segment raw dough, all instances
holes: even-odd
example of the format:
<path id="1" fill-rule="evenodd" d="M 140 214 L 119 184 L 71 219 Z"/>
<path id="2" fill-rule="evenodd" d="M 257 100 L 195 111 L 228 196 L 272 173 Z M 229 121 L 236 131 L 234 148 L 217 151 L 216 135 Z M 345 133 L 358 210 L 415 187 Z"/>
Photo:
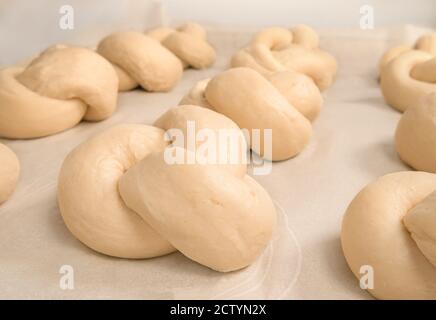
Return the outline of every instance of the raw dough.
<path id="1" fill-rule="evenodd" d="M 45 51 L 25 68 L 13 67 L 0 70 L 0 137 L 23 139 L 41 137 L 57 133 L 73 127 L 83 119 L 89 121 L 99 121 L 107 118 L 116 110 L 118 80 L 113 68 L 109 62 L 93 51 L 84 48 L 60 46 L 54 46 Z"/>
<path id="2" fill-rule="evenodd" d="M 420 101 L 406 110 L 402 116 L 397 127 L 395 138 L 396 149 L 401 159 L 406 163 L 415 169 L 418 170 L 436 173 L 436 92 L 425 97 Z"/>
<path id="3" fill-rule="evenodd" d="M 209 67 L 215 62 L 216 56 L 215 50 L 207 41 L 207 34 L 203 27 L 196 23 L 190 22 L 176 29 L 162 27 L 151 30 L 146 33 L 149 36 L 155 39 L 172 52 L 181 60 L 185 68 L 190 67 L 201 69 Z"/>
<path id="4" fill-rule="evenodd" d="M 432 193 L 408 212 L 404 219 L 404 223 L 421 251 L 433 265 L 436 269 L 436 191 Z"/>
<path id="5" fill-rule="evenodd" d="M 436 191 L 436 174 L 421 172 L 399 172 L 386 175 L 365 187 L 354 199 L 349 206 L 343 220 L 341 238 L 344 255 L 351 269 L 357 278 L 361 278 L 360 270 L 361 266 L 372 266 L 374 273 L 374 288 L 368 291 L 378 299 L 436 299 L 436 268 L 428 259 L 434 259 L 435 245 L 436 215 L 434 195 L 427 197 Z"/>
<path id="6" fill-rule="evenodd" d="M 418 40 L 413 48 L 403 45 L 389 49 L 382 57 L 379 64 L 380 78 L 381 89 L 386 102 L 394 108 L 402 112 L 409 108 L 418 104 L 420 99 L 429 94 L 436 91 L 436 33 L 423 36 Z"/>
<path id="7" fill-rule="evenodd" d="M 275 27 L 265 29 L 257 34 L 247 48 L 243 49 L 235 54 L 232 58 L 231 63 L 232 67 L 248 67 L 252 68 L 265 76 L 269 76 L 277 72 L 292 70 L 306 75 L 313 79 L 321 91 L 327 88 L 332 84 L 337 71 L 337 63 L 334 57 L 328 53 L 319 49 L 319 38 L 315 31 L 309 27 L 304 25 L 300 25 L 289 30 L 285 28 Z"/>
<path id="8" fill-rule="evenodd" d="M 181 61 L 170 51 L 154 39 L 142 33 L 130 31 L 128 32 L 116 32 L 104 38 L 98 45 L 97 52 L 110 61 L 115 66 L 119 79 L 119 91 L 125 91 L 133 89 L 139 85 L 144 89 L 148 91 L 168 91 L 179 81 L 182 75 L 183 69 Z"/>
<path id="9" fill-rule="evenodd" d="M 104 38 L 98 46 L 97 51 L 112 63 L 118 75 L 120 91 L 127 91 L 135 88 L 139 85 L 144 89 L 151 92 L 168 91 L 174 87 L 180 79 L 184 68 L 191 67 L 198 69 L 206 68 L 213 64 L 216 58 L 215 50 L 207 41 L 207 35 L 203 27 L 195 23 L 188 23 L 176 29 L 162 27 L 151 30 L 145 34 L 138 32 L 116 32 Z"/>
<path id="10" fill-rule="evenodd" d="M 0 143 L 0 204 L 6 201 L 11 195 L 15 189 L 19 177 L 20 167 L 19 161 L 18 159 L 13 151 L 3 144 Z"/>
<path id="11" fill-rule="evenodd" d="M 270 239 L 276 222 L 275 208 L 267 192 L 254 180 L 246 175 L 246 165 L 194 164 L 167 164 L 164 160 L 165 150 L 180 152 L 186 157 L 195 150 L 171 146 L 166 149 L 165 132 L 161 128 L 141 125 L 123 125 L 109 129 L 77 147 L 66 159 L 62 167 L 59 179 L 58 196 L 60 211 L 69 230 L 81 241 L 95 250 L 113 256 L 128 258 L 145 258 L 164 255 L 177 249 L 190 258 L 217 271 L 230 271 L 242 268 L 253 262 L 261 253 Z M 224 129 L 238 129 L 235 123 L 222 115 L 210 110 L 196 106 L 180 106 L 169 110 L 155 124 L 166 129 L 173 126 L 186 132 L 186 120 L 195 121 L 197 128 Z M 240 147 L 245 151 L 246 145 L 240 132 Z"/>
<path id="12" fill-rule="evenodd" d="M 263 139 L 263 130 L 272 128 L 272 160 L 276 161 L 290 158 L 298 154 L 309 141 L 312 134 L 312 125 L 294 106 L 290 104 L 288 99 L 283 95 L 267 80 L 257 72 L 249 68 L 232 68 L 218 75 L 208 82 L 202 81 L 183 99 L 182 103 L 189 102 L 210 108 L 225 115 L 237 123 L 240 128 L 248 129 L 251 134 L 253 129 L 261 129 L 260 135 Z M 314 92 L 313 88 L 305 86 L 305 79 L 301 84 L 295 85 L 295 88 L 301 87 L 301 96 L 307 93 L 307 100 L 311 99 L 310 94 Z M 262 139 L 259 147 L 251 145 L 252 149 L 257 153 L 265 157 Z M 319 98 L 315 92 L 315 102 Z"/>

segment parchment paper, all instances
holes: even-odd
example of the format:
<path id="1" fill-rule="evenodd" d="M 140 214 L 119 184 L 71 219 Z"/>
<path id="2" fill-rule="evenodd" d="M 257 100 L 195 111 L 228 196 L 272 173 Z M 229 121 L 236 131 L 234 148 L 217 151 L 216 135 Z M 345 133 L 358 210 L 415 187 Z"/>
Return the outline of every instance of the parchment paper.
<path id="1" fill-rule="evenodd" d="M 337 57 L 340 68 L 336 82 L 324 95 L 326 104 L 315 123 L 314 138 L 300 155 L 288 161 L 274 163 L 271 174 L 255 177 L 268 191 L 276 203 L 279 214 L 279 227 L 271 244 L 255 264 L 244 270 L 228 274 L 217 273 L 195 263 L 178 253 L 159 258 L 138 261 L 112 258 L 96 253 L 83 245 L 71 235 L 64 225 L 57 206 L 56 195 L 57 178 L 63 159 L 77 145 L 98 132 L 119 123 L 138 123 L 151 124 L 158 116 L 177 103 L 196 81 L 216 74 L 227 67 L 231 54 L 247 43 L 255 30 L 229 29 L 209 29 L 210 40 L 218 50 L 218 60 L 213 68 L 201 71 L 187 70 L 181 82 L 169 93 L 148 93 L 141 90 L 120 94 L 118 110 L 110 119 L 97 123 L 83 123 L 66 132 L 45 138 L 24 141 L 0 140 L 15 151 L 20 159 L 22 170 L 18 187 L 12 198 L 0 207 L 0 298 L 139 299 L 191 298 L 220 299 L 225 298 L 310 299 L 366 299 L 371 297 L 359 288 L 358 283 L 348 268 L 342 254 L 340 243 L 341 219 L 348 204 L 362 187 L 379 176 L 391 172 L 408 169 L 397 157 L 393 143 L 393 134 L 401 114 L 384 104 L 377 81 L 377 63 L 381 54 L 391 45 L 413 42 L 425 30 L 411 26 L 388 29 L 364 30 L 320 30 L 322 47 Z M 59 284 L 62 275 L 58 272 L 63 265 L 70 265 L 74 271 L 74 290 L 62 290 Z"/>

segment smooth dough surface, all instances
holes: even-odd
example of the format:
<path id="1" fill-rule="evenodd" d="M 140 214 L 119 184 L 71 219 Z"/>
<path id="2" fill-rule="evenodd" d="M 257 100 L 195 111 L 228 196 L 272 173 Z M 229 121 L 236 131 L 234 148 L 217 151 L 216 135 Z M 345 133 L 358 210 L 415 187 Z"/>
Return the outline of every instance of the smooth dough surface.
<path id="1" fill-rule="evenodd" d="M 431 93 L 436 91 L 436 33 L 430 33 L 420 37 L 413 46 L 402 45 L 394 47 L 386 51 L 381 58 L 379 63 L 380 81 L 381 89 L 386 102 L 394 108 L 402 112 L 413 106 L 417 105 L 422 98 Z"/>
<path id="2" fill-rule="evenodd" d="M 145 219 L 152 227 L 165 237 L 169 242 L 186 256 L 217 271 L 226 272 L 241 269 L 252 263 L 264 249 L 272 235 L 276 221 L 275 208 L 267 192 L 253 179 L 247 175 L 240 177 L 220 166 L 208 165 L 167 165 L 161 153 L 155 153 L 146 158 L 129 170 L 120 180 L 120 192 L 126 204 Z M 183 148 L 181 152 L 192 152 Z"/>
<path id="3" fill-rule="evenodd" d="M 133 125 L 121 125 L 109 129 L 80 145 L 68 155 L 61 169 L 58 188 L 58 200 L 61 213 L 68 228 L 75 237 L 94 250 L 112 256 L 127 258 L 151 258 L 178 250 L 189 258 L 215 270 L 225 272 L 243 268 L 250 264 L 259 256 L 270 240 L 276 223 L 276 210 L 267 192 L 253 179 L 246 174 L 246 163 L 200 163 L 196 159 L 203 141 L 182 147 L 174 146 L 175 142 L 167 130 L 178 129 L 185 134 L 189 132 L 187 121 L 194 122 L 198 130 L 208 129 L 216 133 L 223 129 L 236 130 L 237 153 L 246 153 L 247 144 L 239 128 L 233 121 L 221 114 L 199 106 L 185 105 L 170 109 L 157 120 L 155 126 Z M 183 159 L 193 158 L 195 163 L 168 163 L 167 153 L 181 153 Z M 221 147 L 227 140 L 217 142 Z"/>
<path id="4" fill-rule="evenodd" d="M 436 299 L 436 268 L 419 248 L 403 222 L 406 215 L 416 206 L 436 190 L 436 175 L 431 173 L 406 171 L 386 175 L 365 187 L 353 200 L 349 206 L 343 219 L 341 239 L 343 251 L 349 266 L 357 278 L 361 278 L 360 268 L 366 264 L 374 268 L 374 288 L 368 291 L 378 299 Z M 432 217 L 428 222 L 434 223 L 434 212 Z M 436 225 L 432 225 L 433 230 Z"/>
<path id="5" fill-rule="evenodd" d="M 407 164 L 417 170 L 436 173 L 436 92 L 425 97 L 414 106 L 406 110 L 402 116 L 397 127 L 395 137 L 395 143 L 396 149 L 401 159 Z"/>
<path id="6" fill-rule="evenodd" d="M 108 118 L 116 110 L 118 80 L 117 75 L 110 63 L 92 50 L 81 48 L 58 45 L 47 49 L 24 68 L 18 67 L 7 68 L 0 70 L 0 136 L 10 138 L 26 139 L 45 136 L 57 133 L 73 127 L 82 120 L 93 121 L 99 121 Z"/>
<path id="7" fill-rule="evenodd" d="M 254 142 L 250 141 L 252 149 L 257 153 L 274 161 L 288 159 L 298 154 L 308 142 L 312 134 L 312 127 L 310 122 L 294 107 L 288 101 L 270 82 L 254 70 L 247 68 L 233 68 L 222 73 L 210 80 L 205 91 L 205 96 L 210 105 L 217 111 L 232 119 L 241 128 L 247 129 L 251 135 L 254 130 L 260 130 L 260 143 L 257 147 Z M 272 129 L 272 155 L 265 155 L 264 140 L 264 132 L 268 129 Z"/>
<path id="8" fill-rule="evenodd" d="M 156 233 L 145 221 L 127 207 L 121 199 L 118 190 L 118 179 L 135 163 L 149 154 L 164 149 L 167 144 L 164 140 L 164 131 L 155 127 L 140 125 L 119 125 L 105 131 L 80 145 L 69 154 L 62 165 L 58 185 L 58 202 L 62 216 L 68 228 L 74 236 L 88 246 L 97 251 L 108 255 L 126 258 L 146 258 L 162 255 L 174 251 L 173 247 L 163 238 Z"/>
<path id="9" fill-rule="evenodd" d="M 204 28 L 196 23 L 190 22 L 176 29 L 164 27 L 153 29 L 147 32 L 147 35 L 159 41 L 182 61 L 184 67 L 192 67 L 198 69 L 206 68 L 213 64 L 216 58 L 216 54 L 214 49 L 207 41 L 207 34 Z"/>
<path id="10" fill-rule="evenodd" d="M 414 239 L 421 251 L 433 265 L 436 269 L 436 191 L 434 191 L 421 202 L 408 212 L 404 219 L 404 224 L 411 233 L 412 238 Z"/>
<path id="11" fill-rule="evenodd" d="M 0 205 L 4 202 L 9 199 L 16 187 L 18 181 L 20 170 L 20 166 L 19 161 L 17 157 L 13 151 L 3 144 L 0 143 Z"/>
<path id="12" fill-rule="evenodd" d="M 231 63 L 232 67 L 248 67 L 254 69 L 266 77 L 277 72 L 290 71 L 295 71 L 309 76 L 316 84 L 320 90 L 324 90 L 332 84 L 337 71 L 337 62 L 333 56 L 319 48 L 319 38 L 315 31 L 310 27 L 303 25 L 299 25 L 289 30 L 285 28 L 277 27 L 266 28 L 255 35 L 248 47 L 241 50 L 232 57 Z"/>
<path id="13" fill-rule="evenodd" d="M 183 68 L 182 64 L 178 58 L 158 41 L 140 32 L 127 31 L 125 32 L 116 32 L 104 38 L 98 45 L 97 52 L 114 64 L 120 81 L 119 90 L 129 90 L 138 85 L 148 91 L 168 91 L 175 86 L 182 76 Z"/>

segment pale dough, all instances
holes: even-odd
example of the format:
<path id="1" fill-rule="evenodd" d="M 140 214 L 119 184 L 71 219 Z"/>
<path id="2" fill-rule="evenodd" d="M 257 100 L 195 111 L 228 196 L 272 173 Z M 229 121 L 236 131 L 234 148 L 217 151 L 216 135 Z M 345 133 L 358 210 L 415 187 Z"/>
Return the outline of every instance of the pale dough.
<path id="1" fill-rule="evenodd" d="M 203 27 L 196 23 L 190 22 L 176 29 L 162 27 L 151 30 L 146 33 L 149 36 L 159 41 L 182 61 L 184 67 L 192 67 L 198 69 L 206 68 L 212 65 L 216 59 L 216 54 L 214 49 L 207 41 L 207 34 Z"/>
<path id="2" fill-rule="evenodd" d="M 130 31 L 126 32 L 116 32 L 104 38 L 97 47 L 97 52 L 106 58 L 112 63 L 118 75 L 119 81 L 119 91 L 128 91 L 140 86 L 145 90 L 153 92 L 168 91 L 174 87 L 181 78 L 184 68 L 191 67 L 198 69 L 206 68 L 213 64 L 216 58 L 215 49 L 207 42 L 207 33 L 201 25 L 190 22 L 176 29 L 165 27 L 160 27 L 143 33 Z"/>
<path id="3" fill-rule="evenodd" d="M 18 67 L 7 68 L 0 70 L 0 137 L 23 139 L 41 137 L 57 133 L 73 127 L 82 120 L 93 121 L 99 121 L 107 118 L 116 110 L 118 79 L 116 73 L 110 63 L 92 50 L 74 47 L 56 46 L 45 51 L 24 68 Z"/>
<path id="4" fill-rule="evenodd" d="M 431 93 L 436 91 L 436 33 L 423 36 L 419 39 L 413 48 L 408 46 L 400 46 L 389 49 L 382 57 L 379 63 L 380 79 L 381 89 L 386 102 L 391 106 L 399 111 L 403 112 L 410 107 L 417 105 L 422 98 Z"/>
<path id="5" fill-rule="evenodd" d="M 356 196 L 349 206 L 343 219 L 341 239 L 343 251 L 349 266 L 358 279 L 363 276 L 360 272 L 362 266 L 369 266 L 373 268 L 374 282 L 374 288 L 368 291 L 378 299 L 436 299 L 436 268 L 430 260 L 434 263 L 435 253 L 436 207 L 433 194 L 436 190 L 436 174 L 421 172 L 398 172 L 383 176 L 367 186 Z"/>
<path id="6" fill-rule="evenodd" d="M 16 185 L 18 181 L 20 170 L 20 166 L 19 161 L 14 152 L 5 145 L 0 143 L 0 204 L 6 201 L 12 194 L 15 189 Z"/>
<path id="7" fill-rule="evenodd" d="M 247 48 L 242 49 L 232 57 L 231 64 L 234 67 L 248 67 L 253 69 L 266 76 L 279 72 L 292 70 L 306 75 L 313 79 L 320 90 L 324 90 L 331 85 L 337 72 L 337 62 L 333 56 L 319 48 L 319 38 L 315 31 L 309 27 L 304 25 L 300 25 L 289 30 L 285 28 L 275 27 L 265 29 L 257 34 Z"/>
<path id="8" fill-rule="evenodd" d="M 415 169 L 418 170 L 436 173 L 436 92 L 425 97 L 420 101 L 406 110 L 402 116 L 397 127 L 395 137 L 395 143 L 396 149 L 401 159 L 406 163 Z"/>
<path id="9" fill-rule="evenodd" d="M 265 129 L 272 129 L 272 160 L 276 161 L 291 158 L 298 154 L 309 141 L 312 134 L 312 127 L 310 121 L 303 116 L 275 86 L 257 72 L 249 68 L 234 68 L 223 72 L 206 82 L 202 80 L 181 102 L 191 102 L 214 110 L 232 119 L 241 128 L 248 129 L 251 135 L 253 128 L 261 131 L 261 143 L 257 147 L 251 144 L 252 149 L 257 153 L 264 156 L 264 148 L 263 133 Z M 300 88 L 302 97 L 307 93 L 313 93 L 313 87 L 305 88 L 305 77 L 302 84 L 289 84 L 290 87 Z M 319 96 L 315 93 L 313 100 L 318 100 Z M 307 95 L 308 100 L 313 99 Z M 295 80 L 298 81 L 298 75 Z"/>
<path id="10" fill-rule="evenodd" d="M 58 198 L 61 214 L 69 230 L 81 241 L 94 250 L 113 256 L 127 258 L 149 258 L 169 253 L 177 249 L 189 258 L 213 269 L 224 272 L 240 269 L 252 263 L 261 253 L 271 238 L 276 221 L 275 207 L 266 191 L 254 180 L 247 175 L 245 164 L 228 165 L 214 164 L 169 164 L 163 160 L 167 145 L 164 129 L 174 127 L 186 132 L 186 120 L 195 121 L 198 129 L 207 128 L 212 130 L 227 129 L 239 129 L 233 121 L 220 114 L 202 107 L 186 105 L 171 109 L 154 124 L 163 128 L 140 125 L 124 125 L 111 128 L 77 147 L 65 160 L 59 177 Z M 185 155 L 196 152 L 196 149 L 175 147 L 171 145 L 169 150 L 181 152 Z M 246 144 L 243 135 L 239 133 L 240 151 L 245 152 Z"/>
<path id="11" fill-rule="evenodd" d="M 119 90 L 122 91 L 130 90 L 139 85 L 144 89 L 148 91 L 168 91 L 175 86 L 182 76 L 183 68 L 181 61 L 175 55 L 156 40 L 140 32 L 127 31 L 125 32 L 116 32 L 104 38 L 98 45 L 97 52 L 114 64 L 119 77 Z"/>

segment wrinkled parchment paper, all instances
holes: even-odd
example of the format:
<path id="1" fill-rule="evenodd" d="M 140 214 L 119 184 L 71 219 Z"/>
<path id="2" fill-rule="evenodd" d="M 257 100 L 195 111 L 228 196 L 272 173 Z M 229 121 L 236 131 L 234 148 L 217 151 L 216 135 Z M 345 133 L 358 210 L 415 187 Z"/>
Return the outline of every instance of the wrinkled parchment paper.
<path id="1" fill-rule="evenodd" d="M 380 56 L 391 45 L 413 42 L 425 30 L 409 26 L 388 29 L 362 30 L 320 30 L 322 47 L 336 56 L 340 67 L 336 83 L 324 93 L 325 105 L 315 124 L 314 137 L 304 151 L 294 159 L 275 163 L 269 175 L 255 177 L 268 191 L 276 203 L 279 214 L 279 226 L 273 240 L 264 253 L 255 264 L 241 271 L 225 274 L 214 272 L 189 260 L 179 253 L 148 260 L 125 260 L 108 257 L 94 252 L 83 245 L 70 234 L 64 225 L 57 206 L 56 195 L 57 178 L 63 159 L 76 146 L 96 133 L 118 123 L 139 123 L 150 124 L 167 109 L 175 105 L 196 81 L 216 74 L 227 67 L 231 54 L 247 43 L 255 30 L 229 29 L 209 29 L 210 40 L 218 51 L 218 60 L 213 68 L 201 71 L 187 70 L 178 86 L 170 93 L 148 93 L 141 90 L 119 94 L 119 108 L 111 119 L 97 123 L 84 123 L 63 133 L 45 138 L 23 141 L 0 140 L 16 152 L 21 162 L 22 172 L 18 187 L 12 198 L 0 207 L 0 298 L 27 298 L 167 299 L 177 298 L 198 299 L 248 298 L 261 299 L 367 299 L 371 297 L 359 288 L 358 283 L 348 268 L 341 252 L 340 239 L 341 219 L 348 204 L 362 187 L 379 176 L 391 172 L 408 169 L 397 157 L 393 143 L 393 135 L 400 114 L 384 104 L 377 81 L 377 63 Z M 74 290 L 61 290 L 59 269 L 66 264 L 74 269 Z"/>

